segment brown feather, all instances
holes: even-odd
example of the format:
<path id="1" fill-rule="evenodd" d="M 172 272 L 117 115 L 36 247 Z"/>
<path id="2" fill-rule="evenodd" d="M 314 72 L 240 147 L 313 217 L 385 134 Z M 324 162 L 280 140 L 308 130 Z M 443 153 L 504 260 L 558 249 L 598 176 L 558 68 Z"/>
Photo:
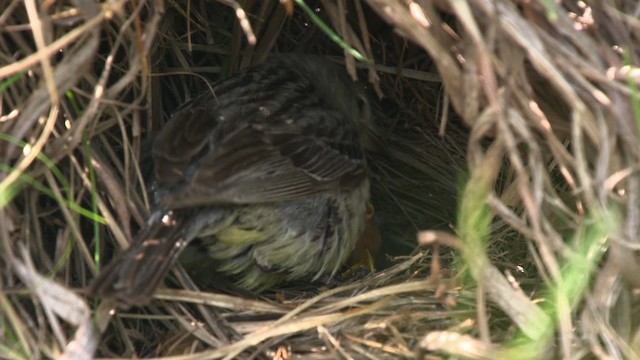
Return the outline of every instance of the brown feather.
<path id="1" fill-rule="evenodd" d="M 262 64 L 222 82 L 215 87 L 215 97 L 210 93 L 199 95 L 179 108 L 153 142 L 151 152 L 154 171 L 152 183 L 156 209 L 129 249 L 117 256 L 92 284 L 91 293 L 97 296 L 115 298 L 122 306 L 145 304 L 187 243 L 197 237 L 207 243 L 207 258 L 217 264 L 217 270 L 238 276 L 243 286 L 260 290 L 286 278 L 332 276 L 351 251 L 362 229 L 369 192 L 358 122 L 369 117 L 349 78 L 340 69 L 317 58 L 301 56 L 277 56 Z"/>
<path id="2" fill-rule="evenodd" d="M 153 154 L 155 173 L 161 192 L 161 202 L 167 209 L 216 204 L 243 204 L 293 200 L 339 188 L 353 188 L 365 177 L 365 162 L 359 142 L 359 124 L 341 112 L 327 107 L 320 93 L 315 92 L 315 84 L 303 77 L 287 82 L 287 76 L 277 74 L 290 71 L 270 62 L 266 65 L 274 75 L 266 80 L 255 81 L 255 71 L 266 72 L 260 67 L 230 81 L 235 84 L 242 81 L 251 82 L 253 94 L 232 90 L 224 82 L 216 88 L 216 100 L 208 93 L 198 97 L 175 114 L 154 143 Z M 254 94 L 270 94 L 264 99 Z M 286 112 L 281 111 L 283 106 L 289 106 Z M 220 106 L 211 106 L 217 102 Z M 274 88 L 280 89 L 276 94 Z"/>

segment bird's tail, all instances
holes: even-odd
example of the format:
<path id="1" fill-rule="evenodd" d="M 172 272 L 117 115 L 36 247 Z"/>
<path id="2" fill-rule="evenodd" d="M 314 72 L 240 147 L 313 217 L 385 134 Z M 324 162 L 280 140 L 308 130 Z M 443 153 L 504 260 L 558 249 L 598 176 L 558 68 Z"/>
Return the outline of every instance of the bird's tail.
<path id="1" fill-rule="evenodd" d="M 193 236 L 193 232 L 184 224 L 189 218 L 189 212 L 184 210 L 176 211 L 156 211 L 150 217 L 147 224 L 128 249 L 116 256 L 92 283 L 89 291 L 91 295 L 102 298 L 110 298 L 116 301 L 120 306 L 127 307 L 134 305 L 143 305 L 147 303 L 163 278 Z"/>

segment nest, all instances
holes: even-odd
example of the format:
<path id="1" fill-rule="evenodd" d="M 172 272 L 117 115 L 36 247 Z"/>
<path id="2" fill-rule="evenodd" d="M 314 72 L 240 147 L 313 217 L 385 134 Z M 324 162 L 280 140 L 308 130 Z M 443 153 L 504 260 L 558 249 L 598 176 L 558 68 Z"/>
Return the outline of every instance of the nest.
<path id="1" fill-rule="evenodd" d="M 640 222 L 638 69 L 638 5 L 633 1 L 598 2 L 426 1 L 282 1 L 156 2 L 147 0 L 98 2 L 76 0 L 55 2 L 11 1 L 0 13 L 0 179 L 0 324 L 0 358 L 63 358 L 179 356 L 183 358 L 381 358 L 458 356 L 472 358 L 636 358 L 640 357 L 638 238 Z M 380 99 L 379 147 L 369 155 L 376 220 L 385 243 L 377 272 L 351 278 L 332 288 L 294 284 L 256 296 L 221 285 L 201 292 L 178 265 L 148 307 L 114 311 L 108 303 L 87 297 L 85 289 L 111 255 L 127 245 L 145 219 L 149 204 L 139 161 L 144 141 L 159 129 L 175 107 L 217 79 L 261 61 L 274 52 L 303 52 L 321 54 L 344 64 L 351 74 L 367 80 Z"/>

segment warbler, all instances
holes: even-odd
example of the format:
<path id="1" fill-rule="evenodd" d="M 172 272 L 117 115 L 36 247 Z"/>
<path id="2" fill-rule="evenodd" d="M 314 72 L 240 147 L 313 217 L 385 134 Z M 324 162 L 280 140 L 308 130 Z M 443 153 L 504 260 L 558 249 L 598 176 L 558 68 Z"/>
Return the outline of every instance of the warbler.
<path id="1" fill-rule="evenodd" d="M 352 81 L 341 67 L 317 56 L 288 54 L 273 56 L 263 63 L 222 81 L 211 91 L 198 95 L 178 108 L 153 140 L 151 152 L 154 173 L 150 182 L 154 205 L 146 224 L 127 249 L 115 257 L 93 282 L 90 291 L 94 296 L 113 299 L 122 306 L 143 305 L 148 301 L 172 265 L 191 241 L 198 238 L 198 249 L 205 249 L 207 264 L 211 269 L 230 276 L 240 287 L 260 291 L 289 280 L 306 279 L 312 281 L 333 277 L 349 256 L 364 228 L 369 197 L 369 183 L 363 145 L 364 130 L 372 116 L 369 100 L 358 84 Z"/>

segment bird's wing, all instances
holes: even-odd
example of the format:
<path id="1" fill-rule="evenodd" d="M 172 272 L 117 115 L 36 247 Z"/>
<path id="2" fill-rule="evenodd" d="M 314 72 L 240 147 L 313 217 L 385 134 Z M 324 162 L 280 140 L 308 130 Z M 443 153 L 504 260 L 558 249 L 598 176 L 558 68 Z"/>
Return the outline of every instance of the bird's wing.
<path id="1" fill-rule="evenodd" d="M 268 102 L 246 99 L 241 106 L 214 106 L 210 104 L 194 105 L 178 112 L 160 133 L 153 146 L 153 156 L 156 179 L 159 185 L 163 205 L 172 208 L 218 204 L 240 204 L 291 200 L 340 188 L 350 188 L 356 186 L 365 176 L 365 165 L 356 121 L 334 110 L 324 107 L 319 99 L 309 100 L 305 98 L 283 110 L 282 101 Z"/>

